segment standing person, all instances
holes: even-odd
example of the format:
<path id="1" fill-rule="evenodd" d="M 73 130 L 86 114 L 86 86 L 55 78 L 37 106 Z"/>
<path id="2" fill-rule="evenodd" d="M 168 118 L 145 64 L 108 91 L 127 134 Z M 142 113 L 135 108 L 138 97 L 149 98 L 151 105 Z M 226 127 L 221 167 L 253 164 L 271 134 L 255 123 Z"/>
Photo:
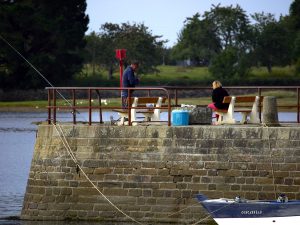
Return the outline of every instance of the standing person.
<path id="1" fill-rule="evenodd" d="M 213 110 L 224 109 L 228 109 L 229 105 L 228 103 L 223 103 L 223 100 L 225 96 L 229 96 L 228 92 L 224 89 L 223 90 L 222 85 L 220 81 L 216 80 L 212 83 L 213 92 L 212 90 L 212 100 L 213 102 L 208 105 L 208 108 L 210 108 Z M 219 116 L 217 113 L 216 116 L 217 121 Z"/>
<path id="2" fill-rule="evenodd" d="M 122 86 L 123 88 L 134 87 L 138 84 L 139 84 L 139 78 L 136 77 L 135 73 L 137 70 L 139 66 L 139 62 L 137 61 L 132 61 L 131 65 L 126 68 L 122 76 Z M 128 91 L 129 90 L 125 89 L 121 91 L 122 101 L 122 107 L 125 108 L 127 107 L 127 103 Z M 131 90 L 130 93 L 131 95 L 133 92 L 133 90 Z"/>

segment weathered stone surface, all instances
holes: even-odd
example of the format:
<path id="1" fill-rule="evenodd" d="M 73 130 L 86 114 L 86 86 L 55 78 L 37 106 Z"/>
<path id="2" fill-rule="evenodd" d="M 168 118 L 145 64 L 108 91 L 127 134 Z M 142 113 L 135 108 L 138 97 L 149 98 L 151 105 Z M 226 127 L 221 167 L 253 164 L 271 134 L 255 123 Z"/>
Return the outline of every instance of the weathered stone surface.
<path id="1" fill-rule="evenodd" d="M 248 199 L 267 198 L 274 198 L 271 158 L 273 163 L 274 175 L 278 192 L 285 192 L 290 199 L 299 198 L 300 182 L 300 127 L 213 126 L 194 126 L 178 127 L 156 126 L 118 127 L 109 126 L 62 125 L 63 129 L 78 161 L 83 170 L 96 187 L 121 209 L 140 221 L 151 224 L 164 222 L 182 224 L 190 224 L 202 218 L 204 212 L 200 205 L 196 207 L 191 207 L 195 202 L 194 195 L 200 192 L 207 194 L 211 198 L 225 197 L 230 198 L 240 195 Z M 52 126 L 41 125 L 39 129 L 22 211 L 22 219 L 33 220 L 40 220 L 47 219 L 52 220 L 77 219 L 115 222 L 128 221 L 111 206 L 82 174 L 76 172 L 76 166 L 63 146 L 58 133 L 54 131 Z M 179 215 L 168 216 L 176 211 L 186 207 L 190 207 Z"/>
<path id="2" fill-rule="evenodd" d="M 210 108 L 204 107 L 197 107 L 189 111 L 189 124 L 211 124 L 212 120 L 212 110 Z"/>
<path id="3" fill-rule="evenodd" d="M 276 97 L 272 96 L 265 96 L 263 100 L 263 107 L 262 118 L 262 122 L 270 126 L 275 125 L 279 125 L 278 118 L 277 106 L 277 102 Z"/>

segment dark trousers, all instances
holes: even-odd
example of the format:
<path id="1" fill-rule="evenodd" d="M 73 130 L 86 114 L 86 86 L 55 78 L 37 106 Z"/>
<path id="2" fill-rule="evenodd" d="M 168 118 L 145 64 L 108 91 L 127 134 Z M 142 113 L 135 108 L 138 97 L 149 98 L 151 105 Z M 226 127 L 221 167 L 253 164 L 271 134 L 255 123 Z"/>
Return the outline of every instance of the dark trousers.
<path id="1" fill-rule="evenodd" d="M 128 97 L 123 97 L 122 95 L 122 108 L 125 109 L 128 107 Z"/>

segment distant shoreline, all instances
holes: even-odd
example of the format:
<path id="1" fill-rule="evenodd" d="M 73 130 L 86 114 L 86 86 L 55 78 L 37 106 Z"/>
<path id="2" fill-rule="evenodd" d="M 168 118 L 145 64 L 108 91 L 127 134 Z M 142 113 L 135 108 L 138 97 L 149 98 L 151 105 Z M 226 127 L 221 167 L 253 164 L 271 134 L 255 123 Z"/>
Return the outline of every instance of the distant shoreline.
<path id="1" fill-rule="evenodd" d="M 19 107 L 13 106 L 11 107 L 5 106 L 1 107 L 0 108 L 0 112 L 47 112 L 47 108 L 45 107 L 38 108 L 36 107 Z"/>

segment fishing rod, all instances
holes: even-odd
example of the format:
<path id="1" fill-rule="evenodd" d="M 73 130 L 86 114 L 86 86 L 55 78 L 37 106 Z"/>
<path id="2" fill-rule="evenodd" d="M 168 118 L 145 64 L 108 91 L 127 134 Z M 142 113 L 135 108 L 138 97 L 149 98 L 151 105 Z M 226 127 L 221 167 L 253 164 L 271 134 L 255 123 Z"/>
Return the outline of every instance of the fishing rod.
<path id="1" fill-rule="evenodd" d="M 31 68 L 32 68 L 47 82 L 51 87 L 55 88 L 55 87 L 41 72 L 29 61 L 11 44 L 0 34 L 0 39 L 3 41 L 15 51 L 13 52 L 16 52 L 23 60 L 29 64 Z M 64 97 L 62 93 L 57 90 L 55 91 L 61 96 L 64 101 L 66 101 L 72 108 L 72 106 L 71 102 Z M 80 114 L 79 111 L 75 110 L 76 113 Z"/>

